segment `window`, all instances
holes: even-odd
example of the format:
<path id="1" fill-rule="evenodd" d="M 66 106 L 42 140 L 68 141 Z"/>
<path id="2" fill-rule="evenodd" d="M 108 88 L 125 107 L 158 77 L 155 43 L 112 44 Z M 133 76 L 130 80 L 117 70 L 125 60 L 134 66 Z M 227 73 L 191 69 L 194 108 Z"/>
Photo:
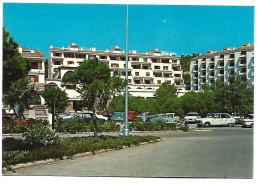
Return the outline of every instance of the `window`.
<path id="1" fill-rule="evenodd" d="M 162 63 L 169 63 L 169 59 L 162 59 L 162 61 L 161 59 Z"/>
<path id="2" fill-rule="evenodd" d="M 148 66 L 143 66 L 143 69 L 149 69 Z"/>
<path id="3" fill-rule="evenodd" d="M 70 64 L 74 64 L 74 61 L 67 61 L 68 66 Z"/>
<path id="4" fill-rule="evenodd" d="M 96 55 L 89 55 L 88 57 L 89 59 L 93 59 L 96 58 Z"/>
<path id="5" fill-rule="evenodd" d="M 31 62 L 31 68 L 34 69 L 38 69 L 38 62 Z"/>
<path id="6" fill-rule="evenodd" d="M 27 78 L 29 81 L 30 82 L 39 82 L 39 76 L 37 75 L 31 75 L 27 76 Z"/>
<path id="7" fill-rule="evenodd" d="M 155 66 L 155 69 L 160 69 L 160 66 Z"/>
<path id="8" fill-rule="evenodd" d="M 146 76 L 150 76 L 150 73 L 148 72 L 146 72 Z"/>
<path id="9" fill-rule="evenodd" d="M 117 67 L 115 68 L 119 67 L 119 64 L 113 63 L 112 62 L 111 67 Z"/>
<path id="10" fill-rule="evenodd" d="M 157 80 L 157 84 L 161 84 L 161 80 Z"/>
<path id="11" fill-rule="evenodd" d="M 133 57 L 132 60 L 133 61 L 139 61 L 139 58 L 137 58 Z"/>
<path id="12" fill-rule="evenodd" d="M 116 57 L 110 56 L 110 60 L 116 60 Z"/>
<path id="13" fill-rule="evenodd" d="M 227 115 L 228 114 L 221 114 L 221 118 L 228 118 Z"/>
<path id="14" fill-rule="evenodd" d="M 132 83 L 132 79 L 128 79 L 128 83 Z"/>
<path id="15" fill-rule="evenodd" d="M 74 58 L 74 54 L 72 53 L 64 53 L 64 57 L 69 58 Z"/>
<path id="16" fill-rule="evenodd" d="M 107 59 L 107 56 L 99 56 L 99 59 Z"/>
<path id="17" fill-rule="evenodd" d="M 139 76 L 139 72 L 135 72 L 135 76 Z"/>
<path id="18" fill-rule="evenodd" d="M 57 57 L 61 57 L 63 55 L 60 53 L 53 53 L 53 56 Z"/>
<path id="19" fill-rule="evenodd" d="M 58 60 L 54 61 L 54 65 L 61 65 L 62 62 L 60 61 L 56 61 Z"/>
<path id="20" fill-rule="evenodd" d="M 164 74 L 164 77 L 169 77 L 171 75 L 167 74 Z"/>
<path id="21" fill-rule="evenodd" d="M 168 84 L 171 84 L 171 81 L 167 81 Z"/>
<path id="22" fill-rule="evenodd" d="M 57 68 L 55 68 L 54 67 L 53 72 L 56 72 L 57 70 Z"/>
<path id="23" fill-rule="evenodd" d="M 146 62 L 147 62 L 147 58 L 143 58 L 143 61 Z"/>
<path id="24" fill-rule="evenodd" d="M 181 77 L 181 74 L 174 74 L 175 77 Z"/>
<path id="25" fill-rule="evenodd" d="M 168 66 L 163 66 L 163 70 L 168 70 Z"/>

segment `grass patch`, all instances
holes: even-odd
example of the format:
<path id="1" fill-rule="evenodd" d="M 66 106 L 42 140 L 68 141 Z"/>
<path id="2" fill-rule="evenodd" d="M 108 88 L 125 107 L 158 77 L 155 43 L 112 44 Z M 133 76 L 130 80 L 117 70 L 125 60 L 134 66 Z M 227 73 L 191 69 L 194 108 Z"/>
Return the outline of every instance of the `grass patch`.
<path id="1" fill-rule="evenodd" d="M 79 137 L 67 138 L 62 140 L 55 145 L 43 146 L 38 146 L 36 147 L 28 143 L 24 140 L 20 139 L 8 138 L 3 139 L 2 146 L 3 148 L 2 167 L 10 168 L 10 165 L 14 165 L 20 163 L 24 163 L 41 160 L 54 159 L 60 158 L 61 160 L 64 155 L 70 157 L 78 153 L 90 152 L 94 153 L 96 151 L 103 149 L 120 149 L 124 146 L 138 145 L 143 142 L 147 142 L 154 141 L 160 137 L 153 136 L 118 136 L 120 137 L 112 136 L 106 136 L 102 135 L 96 139 L 93 137 Z"/>

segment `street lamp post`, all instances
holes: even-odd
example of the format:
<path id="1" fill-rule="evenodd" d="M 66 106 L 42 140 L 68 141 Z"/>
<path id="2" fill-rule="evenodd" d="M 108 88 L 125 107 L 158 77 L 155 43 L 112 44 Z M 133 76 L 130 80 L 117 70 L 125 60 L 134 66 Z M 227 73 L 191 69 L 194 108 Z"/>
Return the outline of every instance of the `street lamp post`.
<path id="1" fill-rule="evenodd" d="M 124 136 L 129 136 L 128 123 L 128 5 L 126 5 L 126 44 L 125 61 L 125 79 L 127 83 L 125 89 L 125 121 Z"/>

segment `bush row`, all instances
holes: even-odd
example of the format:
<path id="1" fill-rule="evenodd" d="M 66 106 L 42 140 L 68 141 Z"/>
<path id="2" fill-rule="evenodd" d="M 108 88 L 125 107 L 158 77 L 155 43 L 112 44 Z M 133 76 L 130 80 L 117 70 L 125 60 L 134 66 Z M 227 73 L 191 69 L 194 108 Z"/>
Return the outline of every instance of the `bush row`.
<path id="1" fill-rule="evenodd" d="M 93 122 L 85 122 L 82 120 L 78 118 L 74 119 L 71 119 L 67 121 L 64 121 L 60 120 L 55 123 L 55 128 L 56 132 L 65 133 L 73 133 L 71 134 L 86 132 L 93 132 L 94 130 Z M 120 126 L 115 123 L 115 121 L 111 120 L 105 121 L 107 122 L 102 122 L 97 120 L 98 132 L 109 132 L 120 131 Z"/>
<path id="2" fill-rule="evenodd" d="M 30 162 L 39 160 L 54 159 L 58 158 L 62 159 L 63 156 L 67 156 L 71 157 L 73 155 L 78 153 L 91 152 L 93 153 L 98 150 L 105 149 L 120 149 L 124 146 L 138 145 L 142 142 L 147 142 L 154 141 L 160 137 L 152 136 L 121 136 L 117 137 L 109 136 L 104 136 L 102 135 L 95 139 L 94 137 L 79 137 L 67 138 L 55 144 L 47 146 L 42 146 L 32 147 L 32 145 L 28 145 L 28 143 L 26 140 L 18 139 L 20 140 L 15 140 L 11 138 L 7 138 L 3 140 L 3 148 L 2 167 L 8 167 L 15 164 L 22 163 Z M 24 150 L 16 149 L 15 146 L 16 144 L 23 145 L 27 145 Z"/>
<path id="3" fill-rule="evenodd" d="M 140 120 L 135 120 L 137 121 L 133 121 L 130 125 L 129 123 L 129 130 L 132 131 L 134 130 L 139 131 L 153 131 L 170 130 L 179 130 L 188 131 L 188 126 L 183 124 L 171 123 L 167 123 L 160 121 L 156 121 L 152 123 L 153 122 L 144 122 Z"/>
<path id="4" fill-rule="evenodd" d="M 28 131 L 32 129 L 33 127 L 34 126 L 49 127 L 49 125 L 48 121 L 44 120 L 38 120 L 30 119 L 25 123 L 15 123 L 14 121 L 10 120 L 6 123 L 3 123 L 2 126 L 2 132 L 3 134 L 14 133 L 23 133 Z"/>

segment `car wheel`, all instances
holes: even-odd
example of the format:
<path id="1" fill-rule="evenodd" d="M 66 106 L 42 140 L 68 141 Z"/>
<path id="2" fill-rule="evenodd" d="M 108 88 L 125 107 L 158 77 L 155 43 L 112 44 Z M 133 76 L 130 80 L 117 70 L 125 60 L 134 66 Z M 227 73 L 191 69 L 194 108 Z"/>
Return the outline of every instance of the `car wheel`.
<path id="1" fill-rule="evenodd" d="M 232 127 L 232 124 L 230 123 L 227 124 L 228 127 Z"/>
<path id="2" fill-rule="evenodd" d="M 254 124 L 250 124 L 250 128 L 254 128 Z"/>
<path id="3" fill-rule="evenodd" d="M 208 122 L 207 122 L 203 125 L 206 127 L 210 127 L 210 123 Z"/>

